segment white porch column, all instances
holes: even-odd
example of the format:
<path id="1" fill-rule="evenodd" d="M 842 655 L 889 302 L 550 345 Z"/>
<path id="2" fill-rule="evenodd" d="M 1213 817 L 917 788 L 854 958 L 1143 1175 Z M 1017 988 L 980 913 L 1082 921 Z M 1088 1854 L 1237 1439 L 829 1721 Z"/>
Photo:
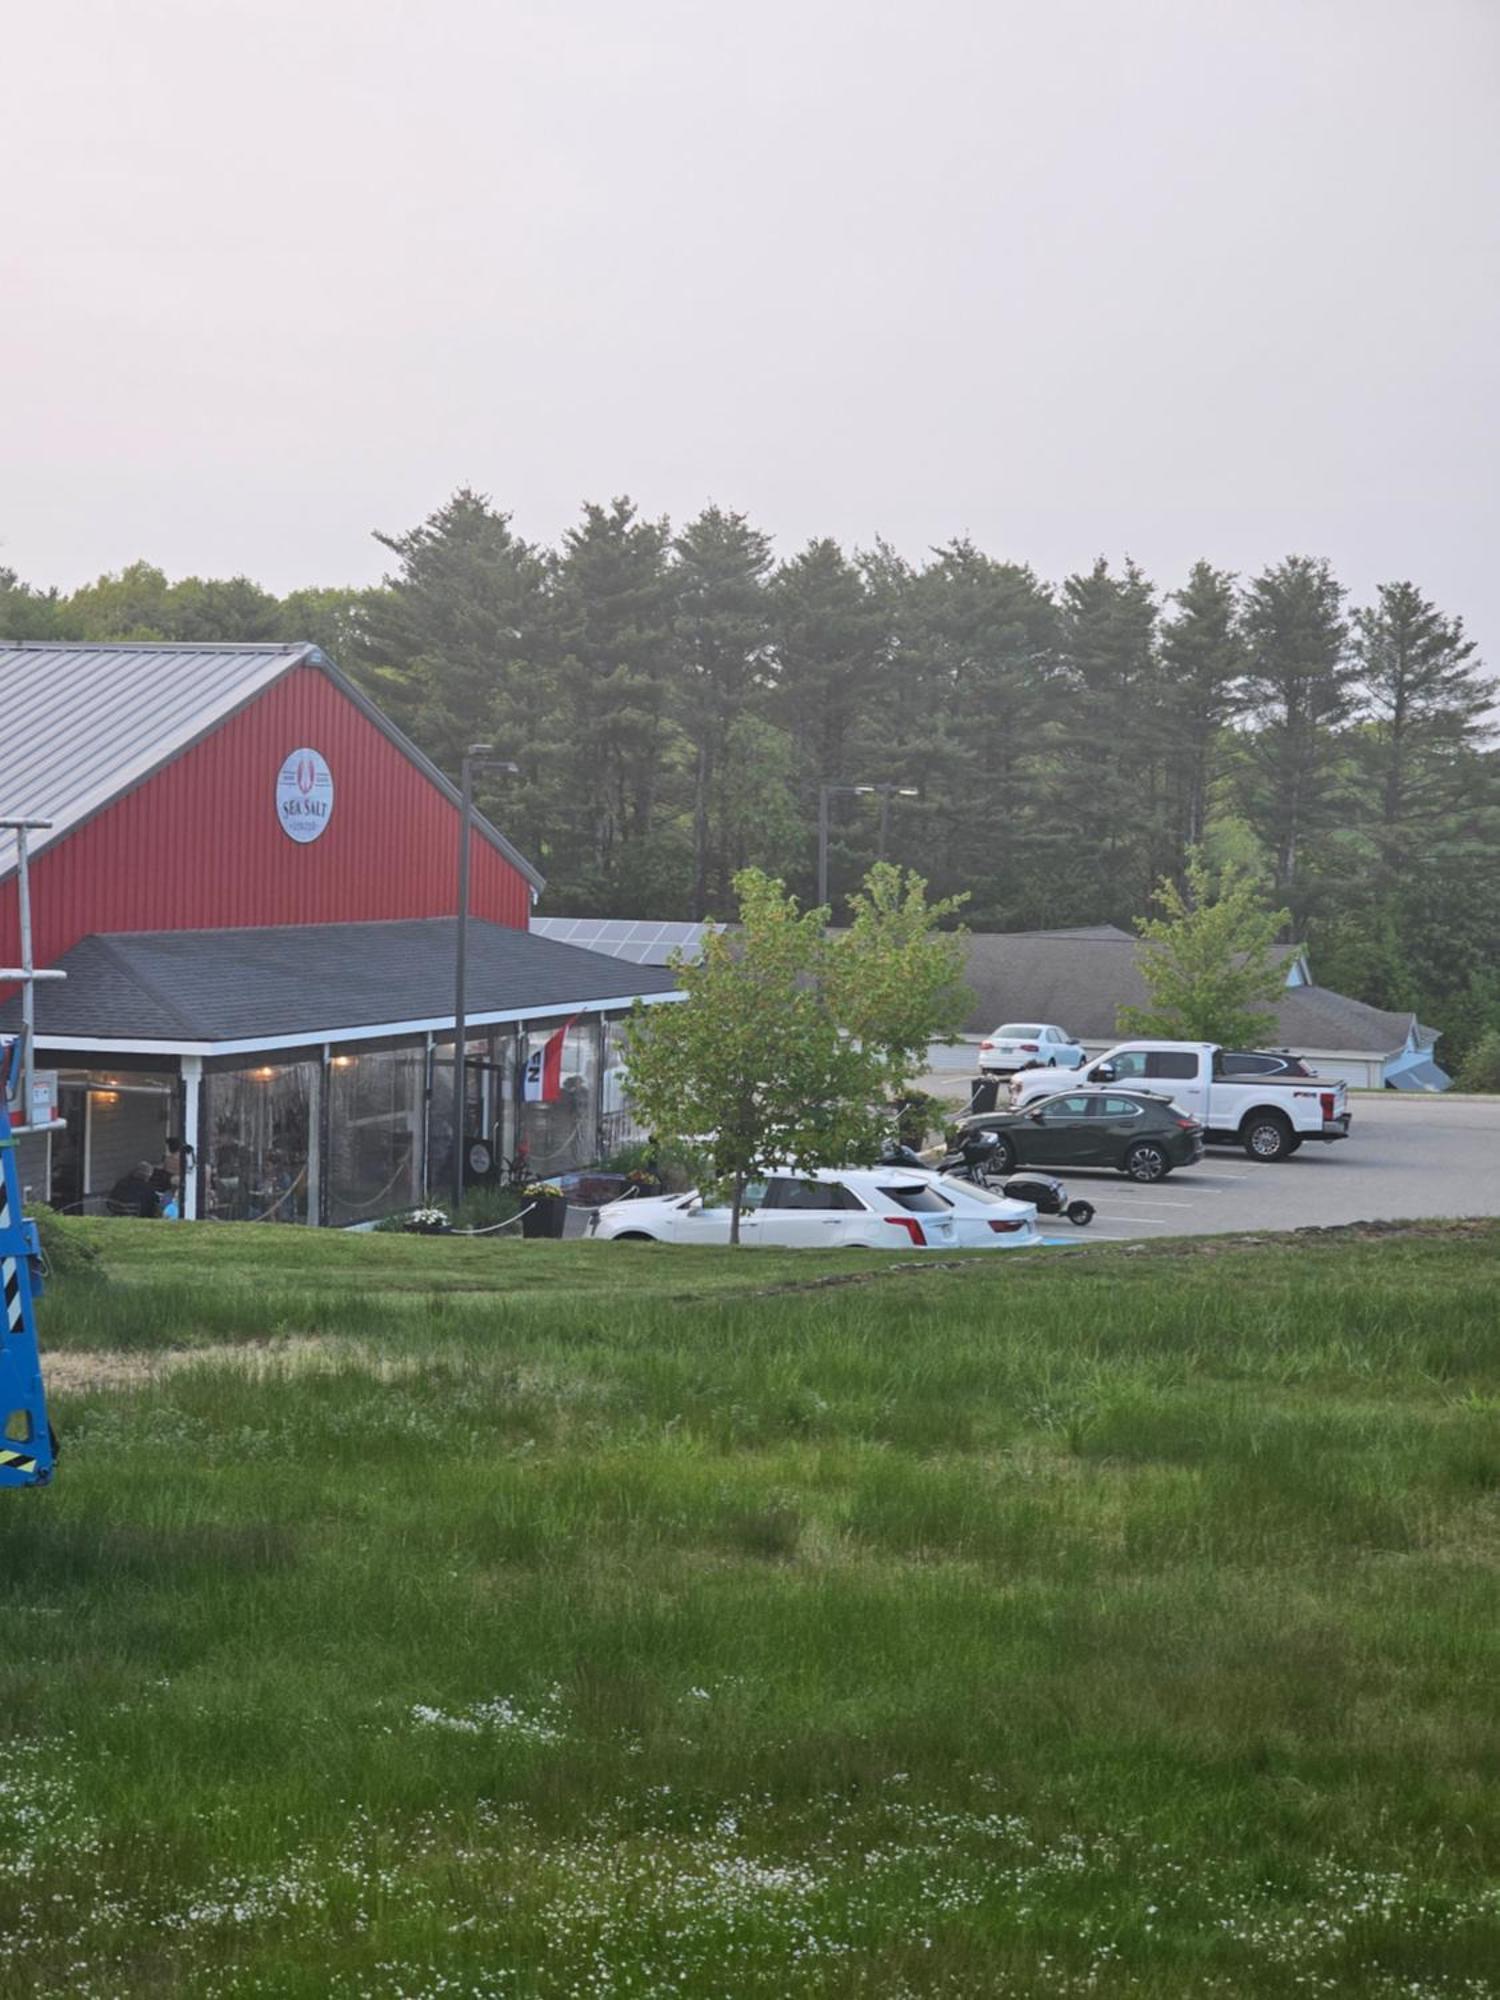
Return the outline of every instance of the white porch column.
<path id="1" fill-rule="evenodd" d="M 180 1192 L 183 1219 L 197 1219 L 199 1215 L 201 1116 L 201 1088 L 203 1072 L 203 1057 L 195 1055 L 182 1055 L 181 1070 L 184 1088 L 182 1140 L 194 1149 L 194 1164 L 191 1172 L 183 1171 Z"/>
<path id="2" fill-rule="evenodd" d="M 324 1109 L 328 1086 L 330 1047 L 324 1043 L 314 1067 L 308 1112 L 308 1151 L 306 1191 L 307 1221 L 310 1226 L 319 1226 L 321 1221 L 323 1163 L 322 1158 L 322 1137 L 325 1121 Z"/>

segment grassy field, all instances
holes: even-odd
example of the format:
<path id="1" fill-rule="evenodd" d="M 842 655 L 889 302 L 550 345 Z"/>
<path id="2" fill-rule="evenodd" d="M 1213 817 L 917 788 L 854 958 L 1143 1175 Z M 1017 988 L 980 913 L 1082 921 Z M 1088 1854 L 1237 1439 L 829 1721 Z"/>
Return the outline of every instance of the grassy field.
<path id="1" fill-rule="evenodd" d="M 64 1459 L 56 1484 L 0 1507 L 0 1964 L 13 1991 L 53 1996 L 1229 1995 L 1500 1993 L 1500 1224 L 1379 1237 L 1029 1253 L 896 1268 L 876 1259 L 81 1224 L 103 1273 L 57 1283 L 42 1309 Z"/>

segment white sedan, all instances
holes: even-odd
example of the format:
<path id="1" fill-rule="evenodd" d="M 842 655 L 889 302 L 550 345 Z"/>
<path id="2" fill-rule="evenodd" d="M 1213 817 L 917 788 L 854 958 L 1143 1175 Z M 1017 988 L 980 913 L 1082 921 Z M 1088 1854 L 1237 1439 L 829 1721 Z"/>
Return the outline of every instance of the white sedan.
<path id="1" fill-rule="evenodd" d="M 1013 1248 L 1039 1241 L 1035 1208 L 934 1174 L 878 1168 L 777 1173 L 747 1186 L 739 1230 L 743 1244 L 781 1247 L 913 1249 Z M 619 1200 L 592 1212 L 588 1227 L 590 1236 L 605 1239 L 691 1244 L 728 1244 L 731 1212 L 727 1201 L 711 1201 L 695 1193 Z"/>
<path id="2" fill-rule="evenodd" d="M 1080 1068 L 1086 1059 L 1085 1049 L 1054 1024 L 1004 1023 L 980 1043 L 979 1066 L 982 1071 L 993 1074 L 1009 1074 L 1027 1066 L 1072 1069 Z"/>

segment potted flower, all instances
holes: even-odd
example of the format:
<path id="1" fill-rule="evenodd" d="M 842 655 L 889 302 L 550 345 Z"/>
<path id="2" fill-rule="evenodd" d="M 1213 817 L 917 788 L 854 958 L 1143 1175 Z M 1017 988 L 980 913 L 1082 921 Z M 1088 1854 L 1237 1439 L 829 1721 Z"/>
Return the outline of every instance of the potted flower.
<path id="1" fill-rule="evenodd" d="M 442 1208 L 432 1206 L 415 1209 L 407 1218 L 403 1228 L 409 1233 L 436 1234 L 450 1233 L 448 1214 Z"/>
<path id="2" fill-rule="evenodd" d="M 568 1201 L 561 1187 L 554 1180 L 528 1182 L 521 1190 L 524 1207 L 522 1213 L 522 1234 L 529 1238 L 561 1238 L 564 1234 Z"/>

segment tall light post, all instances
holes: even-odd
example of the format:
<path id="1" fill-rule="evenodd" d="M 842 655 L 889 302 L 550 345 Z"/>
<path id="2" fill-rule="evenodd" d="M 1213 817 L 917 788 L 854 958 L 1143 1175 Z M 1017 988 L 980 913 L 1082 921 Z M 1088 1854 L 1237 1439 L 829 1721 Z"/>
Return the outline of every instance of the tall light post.
<path id="1" fill-rule="evenodd" d="M 453 1153 L 452 1190 L 455 1210 L 462 1202 L 464 1187 L 464 1158 L 466 1099 L 466 968 L 471 836 L 473 809 L 473 779 L 476 772 L 519 774 L 519 767 L 515 762 L 493 758 L 493 745 L 482 743 L 468 745 L 461 762 L 461 805 L 457 879 L 457 919 L 455 955 Z"/>
<path id="2" fill-rule="evenodd" d="M 902 787 L 884 783 L 873 788 L 879 793 L 881 800 L 880 825 L 877 858 L 883 862 L 886 857 L 890 802 L 893 797 L 916 798 L 921 795 L 916 787 Z"/>
<path id="3" fill-rule="evenodd" d="M 826 907 L 828 901 L 829 843 L 829 799 L 835 795 L 880 795 L 881 811 L 878 856 L 883 861 L 886 851 L 890 801 L 892 797 L 915 798 L 921 795 L 917 788 L 900 786 L 890 783 L 850 785 L 825 784 L 819 786 L 818 853 L 818 903 Z"/>

